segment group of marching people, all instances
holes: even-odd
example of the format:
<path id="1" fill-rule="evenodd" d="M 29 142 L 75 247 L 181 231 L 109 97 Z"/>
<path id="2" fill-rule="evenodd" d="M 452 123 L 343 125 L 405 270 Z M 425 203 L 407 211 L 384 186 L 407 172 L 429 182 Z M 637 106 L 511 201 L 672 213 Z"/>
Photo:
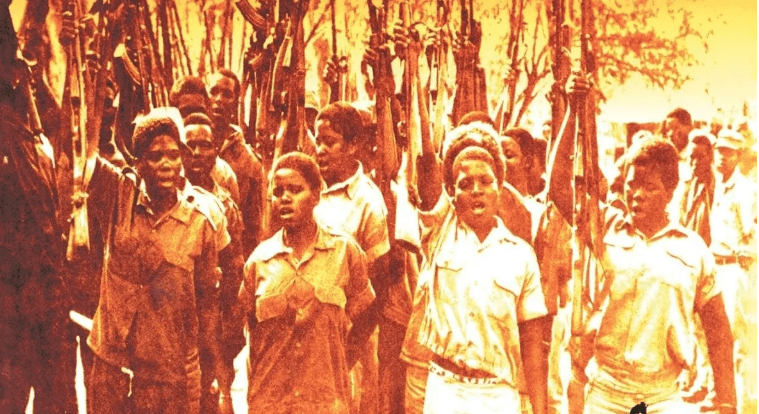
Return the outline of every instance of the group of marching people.
<path id="1" fill-rule="evenodd" d="M 310 144 L 267 163 L 236 123 L 241 87 L 237 74 L 223 69 L 204 79 L 187 75 L 174 82 L 167 107 L 155 108 L 135 118 L 128 163 L 112 142 L 107 120 L 100 148 L 88 157 L 83 173 L 91 243 L 89 255 L 65 261 L 61 238 L 71 206 L 71 153 L 52 153 L 44 136 L 29 128 L 29 117 L 12 74 L 24 65 L 13 53 L 0 73 L 3 130 L 0 205 L 0 307 L 0 412 L 23 412 L 33 386 L 35 413 L 76 412 L 73 370 L 77 337 L 81 350 L 89 413 L 233 413 L 231 394 L 235 375 L 246 375 L 248 413 L 626 413 L 643 402 L 648 413 L 743 412 L 755 398 L 756 308 L 756 149 L 745 129 L 696 129 L 688 112 L 680 108 L 668 115 L 659 132 L 638 134 L 617 164 L 620 175 L 604 179 L 602 195 L 593 200 L 600 226 L 573 221 L 577 196 L 573 173 L 574 135 L 566 130 L 549 143 L 521 128 L 498 131 L 488 113 L 472 111 L 449 128 L 439 150 L 426 138 L 416 161 L 417 181 L 382 192 L 376 181 L 373 109 L 339 100 L 323 107 L 309 125 Z M 88 333 L 68 321 L 71 308 L 93 320 Z M 588 92 L 588 82 L 580 75 L 566 85 L 569 95 Z M 577 255 L 587 257 L 585 277 L 573 277 Z M 234 359 L 246 349 L 247 371 L 235 372 Z M 392 209 L 408 197 L 415 200 L 411 210 Z M 443 121 L 421 112 L 422 125 Z M 583 309 L 577 330 L 573 309 Z M 576 285 L 592 279 L 595 289 Z M 414 235 L 399 242 L 399 232 Z M 109 84 L 111 100 L 119 92 Z"/>

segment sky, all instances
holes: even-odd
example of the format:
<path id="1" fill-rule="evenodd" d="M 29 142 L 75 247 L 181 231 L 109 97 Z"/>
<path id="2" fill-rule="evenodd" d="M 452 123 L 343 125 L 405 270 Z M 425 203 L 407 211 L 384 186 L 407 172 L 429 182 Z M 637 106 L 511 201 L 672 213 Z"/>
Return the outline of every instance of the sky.
<path id="1" fill-rule="evenodd" d="M 698 3 L 690 2 L 695 17 L 712 17 L 714 33 L 709 40 L 710 47 L 707 54 L 701 50 L 696 54 L 699 64 L 686 72 L 693 78 L 679 90 L 664 91 L 648 87 L 640 80 L 633 80 L 614 91 L 603 111 L 605 117 L 612 121 L 626 121 L 645 122 L 662 120 L 671 109 L 681 106 L 690 111 L 695 119 L 710 120 L 718 107 L 728 112 L 732 109 L 740 110 L 745 100 L 756 110 L 757 90 L 757 2 L 746 0 L 706 0 Z"/>
<path id="2" fill-rule="evenodd" d="M 634 78 L 612 91 L 606 104 L 601 107 L 603 120 L 611 122 L 646 122 L 661 121 L 669 111 L 679 106 L 688 109 L 696 120 L 711 120 L 720 108 L 727 112 L 740 111 L 744 102 L 749 102 L 755 114 L 757 99 L 757 2 L 748 0 L 674 0 L 675 7 L 684 5 L 693 11 L 694 19 L 702 21 L 712 17 L 712 22 L 708 27 L 715 31 L 709 39 L 709 50 L 706 54 L 703 49 L 695 48 L 693 52 L 698 62 L 696 66 L 688 69 L 686 73 L 693 79 L 678 90 L 663 90 L 646 86 L 642 80 Z M 10 8 L 17 28 L 26 0 L 13 0 Z"/>

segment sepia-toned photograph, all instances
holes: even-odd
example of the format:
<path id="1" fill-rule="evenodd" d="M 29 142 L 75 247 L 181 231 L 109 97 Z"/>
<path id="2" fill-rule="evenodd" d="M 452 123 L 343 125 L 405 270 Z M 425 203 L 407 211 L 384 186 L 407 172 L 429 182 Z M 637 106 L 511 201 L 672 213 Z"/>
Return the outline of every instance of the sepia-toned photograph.
<path id="1" fill-rule="evenodd" d="M 752 414 L 757 412 L 757 38 L 757 2 L 741 0 L 0 0 L 0 414 Z"/>

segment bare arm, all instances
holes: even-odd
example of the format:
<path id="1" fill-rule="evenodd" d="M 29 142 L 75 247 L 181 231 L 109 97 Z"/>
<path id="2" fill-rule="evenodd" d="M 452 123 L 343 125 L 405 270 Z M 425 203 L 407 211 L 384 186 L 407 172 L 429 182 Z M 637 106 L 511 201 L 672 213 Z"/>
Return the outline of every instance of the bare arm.
<path id="1" fill-rule="evenodd" d="M 699 311 L 705 332 L 709 356 L 713 371 L 716 395 L 715 403 L 718 407 L 724 403 L 732 407 L 736 407 L 736 394 L 734 378 L 733 353 L 733 339 L 722 296 L 718 294 L 707 302 Z"/>
<path id="2" fill-rule="evenodd" d="M 547 413 L 548 350 L 548 345 L 544 340 L 545 332 L 551 329 L 550 322 L 552 317 L 548 316 L 544 316 L 524 322 L 519 324 L 520 343 L 526 381 L 530 384 L 529 391 L 533 413 L 538 414 L 543 414 Z"/>

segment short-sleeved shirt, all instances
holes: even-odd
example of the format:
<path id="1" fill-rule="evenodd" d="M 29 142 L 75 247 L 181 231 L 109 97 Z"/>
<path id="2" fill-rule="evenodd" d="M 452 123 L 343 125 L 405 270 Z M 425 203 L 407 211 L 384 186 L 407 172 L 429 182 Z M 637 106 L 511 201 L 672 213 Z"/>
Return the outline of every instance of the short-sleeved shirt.
<path id="1" fill-rule="evenodd" d="M 99 301 L 88 343 L 98 356 L 112 365 L 132 368 L 136 377 L 157 382 L 178 383 L 187 381 L 187 364 L 197 359 L 199 336 L 212 334 L 201 331 L 201 312 L 218 312 L 218 281 L 217 258 L 219 235 L 205 208 L 189 196 L 178 192 L 178 201 L 163 217 L 156 217 L 150 209 L 144 185 L 132 174 L 124 174 L 103 160 L 97 159 L 94 164 L 94 171 L 88 186 L 89 213 L 99 215 L 101 223 L 112 223 L 111 229 L 103 232 L 110 237 L 104 256 L 104 270 Z"/>
<path id="2" fill-rule="evenodd" d="M 424 258 L 414 299 L 414 308 L 404 344 L 404 359 L 413 363 L 424 362 L 424 351 L 420 352 L 419 345 L 437 355 L 464 368 L 486 371 L 516 388 L 521 365 L 520 346 L 518 324 L 547 314 L 540 283 L 540 273 L 534 251 L 526 242 L 510 233 L 500 219 L 496 217 L 497 225 L 481 243 L 473 230 L 458 219 L 451 202 L 446 194 L 442 194 L 439 201 L 431 212 L 420 212 L 420 227 Z"/>
<path id="3" fill-rule="evenodd" d="M 255 320 L 255 324 L 251 329 L 249 341 L 250 349 L 248 403 L 258 412 L 274 414 L 299 412 L 308 413 L 348 413 L 350 400 L 349 372 L 345 354 L 351 319 L 368 307 L 374 299 L 374 293 L 367 276 L 365 256 L 352 238 L 326 229 L 320 226 L 313 246 L 308 249 L 300 260 L 294 259 L 291 248 L 285 246 L 283 229 L 258 246 L 245 265 L 243 285 L 240 289 L 239 300 L 249 320 Z"/>
<path id="4" fill-rule="evenodd" d="M 364 174 L 363 168 L 360 164 L 355 174 L 345 181 L 335 184 L 322 192 L 321 199 L 314 212 L 317 221 L 328 227 L 339 230 L 353 237 L 366 254 L 368 263 L 372 263 L 378 258 L 387 253 L 390 248 L 387 220 L 387 209 L 381 192 L 372 180 Z"/>
<path id="5" fill-rule="evenodd" d="M 713 253 L 720 256 L 734 256 L 742 252 L 755 251 L 755 238 L 757 210 L 756 197 L 757 190 L 755 184 L 744 176 L 736 169 L 727 181 L 723 183 L 719 179 L 715 186 L 713 207 L 710 216 L 711 242 L 710 246 Z"/>
<path id="6" fill-rule="evenodd" d="M 634 229 L 629 216 L 610 206 L 606 210 L 606 231 L 603 240 L 611 269 L 607 269 L 612 278 L 608 298 L 598 331 L 594 355 L 597 366 L 608 374 L 600 378 L 615 378 L 615 387 L 633 392 L 641 390 L 650 391 L 670 389 L 683 369 L 687 369 L 694 363 L 696 352 L 696 340 L 693 334 L 695 312 L 720 292 L 715 285 L 715 266 L 713 257 L 700 236 L 672 221 L 650 239 Z"/>

